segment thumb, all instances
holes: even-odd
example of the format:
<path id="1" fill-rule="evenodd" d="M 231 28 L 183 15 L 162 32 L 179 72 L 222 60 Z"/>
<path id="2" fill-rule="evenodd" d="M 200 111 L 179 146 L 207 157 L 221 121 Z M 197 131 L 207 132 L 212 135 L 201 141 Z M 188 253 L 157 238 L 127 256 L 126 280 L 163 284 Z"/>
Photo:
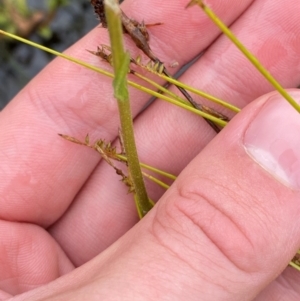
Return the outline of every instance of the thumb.
<path id="1" fill-rule="evenodd" d="M 188 166 L 146 219 L 140 223 L 141 231 L 138 236 L 141 241 L 144 234 L 144 256 L 135 286 L 142 282 L 151 286 L 155 293 L 162 292 L 171 296 L 169 300 L 251 300 L 283 271 L 300 246 L 300 115 L 278 93 L 271 93 L 260 98 L 243 110 Z M 300 91 L 294 90 L 290 94 L 300 102 Z M 145 235 L 143 223 L 147 223 L 149 232 L 153 240 Z M 151 248 L 152 241 L 161 247 Z M 153 277 L 145 280 L 147 274 Z M 154 300 L 154 293 L 148 300 Z"/>
<path id="2" fill-rule="evenodd" d="M 152 234 L 172 257 L 166 260 L 164 272 L 177 276 L 172 278 L 174 295 L 181 294 L 179 300 L 252 300 L 273 280 L 283 271 L 300 246 L 300 133 L 300 114 L 279 95 L 273 92 L 258 99 L 242 111 L 189 165 L 182 173 L 173 187 L 165 195 L 152 215 L 153 219 L 151 227 Z M 300 103 L 300 90 L 292 90 L 291 95 Z"/>
<path id="3" fill-rule="evenodd" d="M 185 169 L 159 202 L 147 216 L 117 242 L 93 260 L 62 278 L 42 292 L 37 291 L 29 293 L 31 300 L 39 300 L 47 295 L 50 300 L 80 300 L 81 296 L 89 296 L 89 300 L 243 300 L 252 300 L 273 280 L 283 271 L 300 246 L 300 116 L 279 94 L 273 93 L 264 96 L 255 101 L 234 118 L 230 123 Z M 292 90 L 291 95 L 300 101 L 300 91 Z M 60 294 L 66 298 L 60 299 Z"/>

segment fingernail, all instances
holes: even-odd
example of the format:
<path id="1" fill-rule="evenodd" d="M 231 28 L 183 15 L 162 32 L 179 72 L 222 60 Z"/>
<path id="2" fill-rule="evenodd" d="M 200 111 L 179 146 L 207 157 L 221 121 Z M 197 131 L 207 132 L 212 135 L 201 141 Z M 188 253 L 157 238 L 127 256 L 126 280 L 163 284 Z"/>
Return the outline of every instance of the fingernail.
<path id="1" fill-rule="evenodd" d="M 245 132 L 244 139 L 244 145 L 248 154 L 263 168 L 278 180 L 284 184 L 294 189 L 300 189 L 300 114 L 285 100 L 279 95 L 274 95 L 269 98 L 263 106 L 256 117 L 252 121 Z M 293 93 L 299 98 L 299 93 Z"/>

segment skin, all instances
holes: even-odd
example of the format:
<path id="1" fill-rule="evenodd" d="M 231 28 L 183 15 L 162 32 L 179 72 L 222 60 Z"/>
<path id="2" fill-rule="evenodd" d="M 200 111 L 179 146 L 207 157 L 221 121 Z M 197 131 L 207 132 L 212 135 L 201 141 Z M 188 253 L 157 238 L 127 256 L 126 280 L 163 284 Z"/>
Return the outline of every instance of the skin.
<path id="1" fill-rule="evenodd" d="M 138 115 L 149 97 L 136 90 L 130 90 L 138 150 L 142 161 L 181 176 L 166 193 L 154 185 L 148 184 L 149 195 L 160 203 L 139 223 L 132 199 L 113 171 L 93 150 L 73 144 L 58 137 L 57 132 L 83 139 L 89 132 L 91 141 L 101 138 L 112 141 L 117 137 L 119 124 L 116 103 L 112 96 L 111 81 L 95 73 L 60 59 L 56 59 L 25 87 L 0 114 L 0 209 L 0 300 L 72 300 L 245 300 L 300 300 L 300 273 L 286 265 L 300 246 L 299 192 L 282 184 L 264 170 L 246 154 L 241 140 L 249 124 L 269 96 L 258 97 L 273 90 L 270 86 L 204 15 L 197 7 L 183 10 L 188 1 L 126 0 L 122 7 L 128 16 L 149 23 L 163 22 L 162 26 L 150 27 L 151 49 L 164 62 L 178 61 L 180 67 L 208 47 L 206 54 L 181 77 L 183 81 L 230 102 L 242 108 L 249 104 L 217 137 L 203 119 L 158 100 Z M 300 40 L 300 25 L 297 12 L 300 8 L 299 0 L 284 1 L 260 0 L 254 1 L 212 0 L 207 3 L 234 31 L 249 48 L 285 87 L 297 87 L 300 82 Z M 108 67 L 83 49 L 95 50 L 99 44 L 108 44 L 107 31 L 101 28 L 97 28 L 65 52 L 95 65 Z M 139 53 L 127 37 L 126 44 L 133 55 Z M 228 215 L 221 214 L 226 208 Z"/>

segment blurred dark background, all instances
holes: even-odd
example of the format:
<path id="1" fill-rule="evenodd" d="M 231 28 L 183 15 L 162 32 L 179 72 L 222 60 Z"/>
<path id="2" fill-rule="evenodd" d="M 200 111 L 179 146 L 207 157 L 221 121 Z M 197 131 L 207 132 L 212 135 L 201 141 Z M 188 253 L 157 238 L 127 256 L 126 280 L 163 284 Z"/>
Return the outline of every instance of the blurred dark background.
<path id="1" fill-rule="evenodd" d="M 9 32 L 15 33 L 33 41 L 61 52 L 78 40 L 99 23 L 96 18 L 89 0 L 0 0 L 0 28 Z M 0 35 L 0 110 L 46 65 L 55 57 L 42 51 L 13 40 L 4 38 Z"/>

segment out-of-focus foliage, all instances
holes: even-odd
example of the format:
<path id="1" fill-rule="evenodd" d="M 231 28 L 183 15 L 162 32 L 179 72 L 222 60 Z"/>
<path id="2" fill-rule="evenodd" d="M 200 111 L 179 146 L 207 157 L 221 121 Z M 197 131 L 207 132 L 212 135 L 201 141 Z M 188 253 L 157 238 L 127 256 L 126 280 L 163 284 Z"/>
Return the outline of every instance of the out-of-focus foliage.
<path id="1" fill-rule="evenodd" d="M 63 51 L 80 38 L 99 23 L 94 14 L 89 0 L 78 0 L 74 1 L 68 0 L 0 0 L 0 28 L 6 31 L 11 32 L 58 51 Z M 53 56 L 18 42 L 0 36 L 0 110 L 5 106 L 10 99 L 48 63 L 53 59 Z"/>
<path id="2" fill-rule="evenodd" d="M 25 37 L 29 36 L 33 31 L 37 31 L 42 37 L 46 38 L 50 38 L 52 34 L 51 30 L 49 26 L 58 8 L 68 4 L 71 0 L 56 0 L 38 1 L 40 2 L 38 6 L 33 5 L 30 0 L 0 0 L 0 28 L 6 31 Z"/>

